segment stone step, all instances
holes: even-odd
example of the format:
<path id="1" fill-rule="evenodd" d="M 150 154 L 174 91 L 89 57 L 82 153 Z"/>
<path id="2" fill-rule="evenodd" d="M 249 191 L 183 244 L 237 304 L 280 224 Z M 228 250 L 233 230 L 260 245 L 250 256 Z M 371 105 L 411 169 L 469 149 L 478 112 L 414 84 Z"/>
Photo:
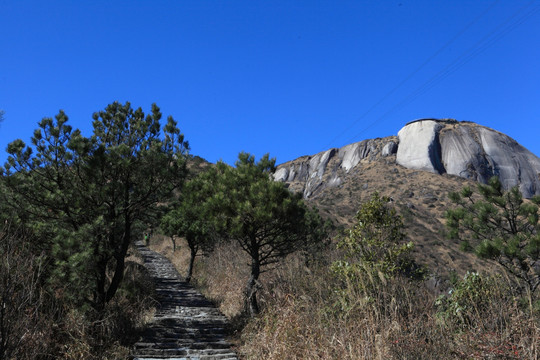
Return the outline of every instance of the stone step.
<path id="1" fill-rule="evenodd" d="M 179 360 L 237 360 L 238 358 L 234 352 L 228 352 L 230 353 L 216 354 L 189 354 L 181 355 L 183 354 L 175 355 L 165 355 L 161 354 L 151 355 L 135 355 L 130 357 L 130 359 L 137 360 L 154 360 L 158 359 Z"/>
<path id="2" fill-rule="evenodd" d="M 219 311 L 212 302 L 205 298 L 190 285 L 183 280 L 174 267 L 166 258 L 146 248 L 141 241 L 136 244 L 144 260 L 145 265 L 154 281 L 156 289 L 157 310 L 152 321 L 142 335 L 140 340 L 134 345 L 130 359 L 144 360 L 149 359 L 203 359 L 238 360 L 237 356 L 226 339 L 229 326 L 228 320 Z"/>

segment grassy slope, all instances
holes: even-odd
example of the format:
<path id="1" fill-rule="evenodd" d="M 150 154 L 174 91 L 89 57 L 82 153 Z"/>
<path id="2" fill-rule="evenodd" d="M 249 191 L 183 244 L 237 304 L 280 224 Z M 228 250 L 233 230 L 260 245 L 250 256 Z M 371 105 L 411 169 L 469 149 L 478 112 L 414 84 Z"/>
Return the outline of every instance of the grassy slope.
<path id="1" fill-rule="evenodd" d="M 382 282 L 375 278 L 366 275 L 362 281 L 374 284 L 375 293 L 354 286 L 345 288 L 345 293 L 337 297 L 335 291 L 339 286 L 329 267 L 331 262 L 341 258 L 341 254 L 332 245 L 323 256 L 322 263 L 307 267 L 301 255 L 292 255 L 261 277 L 260 301 L 264 310 L 261 316 L 244 323 L 241 318 L 243 290 L 249 275 L 249 260 L 235 243 L 221 245 L 211 254 L 196 260 L 195 281 L 201 290 L 218 304 L 223 312 L 236 323 L 247 326 L 239 326 L 234 338 L 239 354 L 245 359 L 301 359 L 339 358 L 348 359 L 366 358 L 381 359 L 480 359 L 484 358 L 505 359 L 535 359 L 538 354 L 538 336 L 540 329 L 537 317 L 531 317 L 521 310 L 512 298 L 508 297 L 503 282 L 488 288 L 490 296 L 485 302 L 488 306 L 470 309 L 471 323 L 465 327 L 454 319 L 443 320 L 438 316 L 435 301 L 438 294 L 427 282 L 412 282 L 398 278 Z M 337 188 L 323 188 L 308 199 L 308 203 L 317 206 L 324 216 L 330 217 L 345 227 L 352 224 L 356 210 L 375 190 L 390 197 L 404 219 L 408 236 L 416 245 L 415 254 L 416 260 L 428 266 L 431 271 L 444 277 L 453 269 L 461 275 L 471 268 L 491 273 L 496 266 L 478 260 L 474 255 L 461 252 L 457 243 L 445 238 L 443 214 L 449 205 L 448 193 L 475 183 L 453 176 L 444 176 L 403 168 L 395 163 L 395 156 L 364 161 L 347 174 L 340 170 L 344 185 Z M 153 239 L 154 248 L 173 259 L 182 274 L 187 267 L 186 245 L 180 242 L 180 247 L 173 253 L 171 240 L 162 237 Z M 340 311 L 339 298 L 354 305 L 350 311 Z M 290 183 L 291 190 L 302 190 L 303 183 Z M 337 165 L 330 163 L 329 169 Z"/>
<path id="2" fill-rule="evenodd" d="M 342 185 L 333 188 L 329 187 L 323 188 L 307 200 L 308 203 L 317 207 L 323 215 L 332 219 L 338 224 L 344 227 L 350 226 L 354 220 L 354 216 L 361 203 L 367 201 L 375 191 L 391 198 L 398 211 L 403 217 L 406 227 L 407 236 L 415 245 L 414 255 L 417 261 L 428 266 L 433 273 L 445 275 L 452 269 L 463 275 L 467 270 L 484 270 L 494 267 L 472 255 L 459 250 L 459 243 L 446 237 L 444 213 L 451 205 L 447 195 L 451 192 L 460 190 L 464 186 L 476 187 L 476 183 L 456 176 L 435 174 L 428 172 L 408 169 L 395 163 L 395 156 L 389 156 L 363 160 L 347 174 L 342 168 L 338 172 L 343 181 Z M 294 191 L 302 191 L 303 182 L 291 182 L 288 187 Z M 336 167 L 336 159 L 332 159 L 327 168 Z"/>

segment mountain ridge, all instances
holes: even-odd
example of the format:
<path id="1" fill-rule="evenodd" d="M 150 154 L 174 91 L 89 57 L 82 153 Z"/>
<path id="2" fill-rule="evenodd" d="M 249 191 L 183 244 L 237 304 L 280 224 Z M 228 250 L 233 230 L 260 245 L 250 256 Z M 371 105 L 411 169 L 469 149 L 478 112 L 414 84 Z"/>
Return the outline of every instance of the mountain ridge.
<path id="1" fill-rule="evenodd" d="M 336 172 L 341 167 L 347 173 L 365 159 L 372 160 L 377 156 L 385 158 L 396 154 L 395 162 L 407 168 L 428 171 L 440 174 L 446 173 L 485 183 L 493 176 L 498 175 L 505 189 L 518 185 L 525 198 L 529 198 L 540 193 L 540 159 L 507 135 L 493 129 L 468 121 L 459 121 L 452 119 L 416 119 L 408 123 L 399 131 L 397 136 L 390 136 L 383 138 L 369 139 L 347 145 L 340 148 L 332 148 L 316 154 L 304 156 L 279 165 L 274 175 L 274 180 L 289 183 L 304 181 L 305 185 L 302 191 L 307 199 L 323 186 L 340 186 L 343 180 Z M 321 181 L 331 159 L 336 156 L 342 161 L 332 168 L 333 176 L 326 183 Z"/>
<path id="2" fill-rule="evenodd" d="M 329 149 L 316 154 L 303 156 L 277 166 L 274 179 L 282 182 L 292 191 L 303 193 L 305 200 L 309 205 L 317 207 L 323 216 L 334 220 L 337 225 L 348 227 L 353 224 L 355 214 L 361 204 L 369 199 L 373 191 L 389 197 L 392 204 L 403 218 L 408 238 L 415 244 L 414 257 L 420 263 L 428 266 L 432 271 L 445 277 L 453 270 L 462 275 L 467 271 L 494 271 L 495 263 L 481 260 L 473 254 L 460 251 L 460 241 L 446 237 L 444 212 L 452 206 L 448 196 L 450 192 L 460 191 L 466 185 L 474 189 L 479 179 L 487 181 L 491 172 L 509 176 L 516 167 L 521 174 L 533 171 L 537 180 L 540 166 L 535 164 L 539 159 L 512 139 L 502 133 L 471 122 L 461 122 L 454 120 L 435 120 L 429 119 L 410 122 L 404 126 L 410 130 L 423 123 L 423 136 L 429 138 L 421 148 L 422 139 L 406 138 L 403 133 L 382 138 L 368 139 L 339 148 Z M 427 170 L 419 166 L 404 166 L 398 162 L 413 159 L 407 156 L 408 152 L 415 149 L 421 152 L 420 160 L 432 168 Z M 482 148 L 481 136 L 499 141 L 502 145 L 495 150 Z M 540 186 L 533 178 L 529 184 L 519 184 L 521 188 L 534 189 L 537 194 Z M 455 156 L 452 154 L 470 154 L 462 147 L 475 149 L 477 157 Z M 455 168 L 460 169 L 463 163 L 468 173 L 453 174 Z M 532 165 L 525 161 L 527 152 L 534 157 Z M 415 145 L 412 149 L 403 147 L 404 139 Z M 436 159 L 444 166 L 445 172 L 437 171 Z M 502 183 L 508 188 L 513 182 L 504 177 Z M 467 134 L 466 141 L 462 141 L 461 134 Z M 509 149 L 517 149 L 507 157 Z M 531 167 L 526 172 L 522 169 L 526 166 Z M 435 147 L 430 155 L 429 146 Z M 473 137 L 478 133 L 478 143 Z M 517 161 L 507 164 L 508 159 Z M 455 163 L 449 161 L 453 156 Z"/>

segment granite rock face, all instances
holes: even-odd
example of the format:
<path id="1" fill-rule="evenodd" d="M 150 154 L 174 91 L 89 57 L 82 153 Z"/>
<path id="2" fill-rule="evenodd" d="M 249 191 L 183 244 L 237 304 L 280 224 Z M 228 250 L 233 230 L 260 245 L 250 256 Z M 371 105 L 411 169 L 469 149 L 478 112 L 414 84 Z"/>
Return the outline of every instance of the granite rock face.
<path id="1" fill-rule="evenodd" d="M 384 157 L 390 156 L 391 155 L 396 154 L 398 147 L 397 143 L 393 141 L 389 141 L 383 148 L 381 155 Z"/>
<path id="2" fill-rule="evenodd" d="M 310 156 L 305 156 L 287 163 L 279 165 L 274 175 L 274 180 L 294 184 L 294 190 L 303 192 L 305 198 L 308 198 L 324 188 L 340 186 L 348 172 L 358 167 L 361 161 L 367 161 L 372 160 L 381 154 L 384 145 L 390 141 L 395 144 L 398 140 L 394 137 L 390 137 L 388 141 L 384 139 L 377 139 L 367 140 L 347 145 L 341 148 L 335 148 Z M 392 152 L 390 148 L 389 156 Z"/>
<path id="3" fill-rule="evenodd" d="M 394 162 L 407 168 L 442 174 L 446 173 L 484 183 L 497 174 L 506 190 L 517 184 L 525 197 L 529 198 L 536 194 L 540 194 L 540 159 L 508 136 L 496 131 L 471 122 L 459 122 L 454 120 L 423 119 L 408 123 L 399 131 L 398 136 L 366 140 L 330 150 L 311 156 L 305 156 L 278 166 L 273 179 L 288 183 L 294 191 L 302 191 L 305 198 L 313 196 L 320 190 L 329 187 L 340 186 L 348 178 L 347 174 L 353 171 L 361 171 L 362 162 L 379 161 Z"/>
<path id="4" fill-rule="evenodd" d="M 505 189 L 518 185 L 524 196 L 529 198 L 536 194 L 540 194 L 540 159 L 508 136 L 494 130 L 469 122 L 458 122 L 454 120 L 436 120 L 430 119 L 408 123 L 399 133 L 399 145 L 396 159 L 397 163 L 408 168 L 431 171 L 439 174 L 446 173 L 485 183 L 494 175 L 499 177 Z"/>
<path id="5" fill-rule="evenodd" d="M 417 121 L 406 126 L 398 132 L 399 144 L 396 157 L 396 162 L 404 167 L 427 171 L 440 173 L 444 172 L 441 162 L 441 151 L 438 138 L 439 132 L 443 126 L 441 123 L 434 121 Z"/>

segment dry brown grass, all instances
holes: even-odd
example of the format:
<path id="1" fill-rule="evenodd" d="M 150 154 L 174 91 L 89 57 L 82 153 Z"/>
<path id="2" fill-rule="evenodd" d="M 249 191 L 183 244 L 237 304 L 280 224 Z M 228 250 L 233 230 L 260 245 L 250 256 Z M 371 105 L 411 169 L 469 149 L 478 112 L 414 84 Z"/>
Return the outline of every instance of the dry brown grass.
<path id="1" fill-rule="evenodd" d="M 366 274 L 360 281 L 371 285 L 372 292 L 357 284 L 340 287 L 328 266 L 341 256 L 333 247 L 324 252 L 320 263 L 307 265 L 301 255 L 291 255 L 275 268 L 264 273 L 261 278 L 263 288 L 258 295 L 263 312 L 240 328 L 235 340 L 239 354 L 248 359 L 539 359 L 540 325 L 538 313 L 532 314 L 507 292 L 502 279 L 492 291 L 489 306 L 474 309 L 467 324 L 443 317 L 435 304 L 438 295 L 448 290 L 449 283 L 444 281 L 454 271 L 461 278 L 469 269 L 491 274 L 497 271 L 496 265 L 459 250 L 459 244 L 445 238 L 444 213 L 450 204 L 447 193 L 460 190 L 465 185 L 476 187 L 474 182 L 457 177 L 407 169 L 396 164 L 394 156 L 364 160 L 347 174 L 341 169 L 336 170 L 344 181 L 340 187 L 319 189 L 308 201 L 326 215 L 345 227 L 351 225 L 359 205 L 370 198 L 374 191 L 391 198 L 404 220 L 408 237 L 415 245 L 415 260 L 443 279 L 441 286 L 433 288 L 433 282 L 413 281 L 399 277 L 385 281 Z M 243 306 L 243 291 L 249 275 L 248 259 L 235 244 L 221 244 L 214 252 L 196 260 L 193 280 L 206 296 L 214 300 L 224 314 L 234 320 L 242 317 Z M 184 243 L 173 254 L 170 239 L 156 236 L 153 248 L 169 256 L 182 275 L 187 268 L 188 252 Z M 302 190 L 303 183 L 291 183 L 290 189 Z M 330 163 L 328 169 L 336 168 L 336 164 Z M 344 302 L 355 306 L 343 307 Z"/>
<path id="2" fill-rule="evenodd" d="M 474 319 L 467 327 L 439 315 L 435 303 L 439 291 L 431 288 L 427 282 L 410 280 L 399 277 L 385 281 L 366 274 L 362 281 L 372 284 L 370 292 L 361 286 L 339 287 L 335 277 L 329 270 L 329 264 L 341 256 L 336 250 L 328 249 L 320 263 L 307 266 L 301 254 L 291 255 L 277 267 L 265 273 L 261 281 L 264 287 L 260 294 L 261 305 L 264 310 L 258 317 L 250 319 L 235 339 L 238 353 L 245 359 L 536 359 L 539 351 L 540 327 L 538 315 L 531 316 L 509 296 L 494 295 L 491 306 L 472 312 Z M 226 315 L 234 319 L 241 314 L 243 307 L 242 293 L 249 274 L 246 258 L 238 248 L 231 244 L 222 244 L 209 256 L 198 258 L 194 277 L 205 294 L 215 300 Z M 353 305 L 345 311 L 342 306 L 344 295 Z M 184 251 L 168 252 L 172 258 L 181 258 Z M 503 285 L 496 290 L 502 295 L 504 289 Z M 164 244 L 161 249 L 173 249 Z"/>
<path id="3" fill-rule="evenodd" d="M 448 197 L 449 192 L 460 191 L 462 187 L 468 185 L 475 189 L 476 183 L 453 175 L 440 175 L 424 171 L 407 169 L 395 163 L 395 155 L 384 158 L 365 159 L 347 173 L 342 169 L 336 170 L 343 182 L 339 187 L 322 187 L 306 200 L 308 204 L 316 206 L 323 216 L 333 219 L 335 223 L 344 227 L 351 226 L 356 212 L 361 204 L 369 199 L 375 191 L 390 198 L 398 211 L 403 216 L 408 238 L 416 245 L 412 255 L 418 263 L 426 265 L 445 279 L 452 270 L 463 276 L 468 271 L 493 271 L 497 269 L 496 265 L 479 259 L 473 254 L 461 252 L 458 241 L 449 240 L 446 236 L 444 214 L 451 204 Z M 303 182 L 294 182 L 289 185 L 292 190 L 302 190 Z M 336 159 L 332 159 L 327 168 L 331 169 L 337 166 Z M 328 170 L 322 179 L 331 176 L 332 172 Z"/>
<path id="4" fill-rule="evenodd" d="M 201 291 L 204 295 L 217 304 L 222 312 L 229 318 L 234 318 L 240 315 L 243 309 L 243 290 L 249 276 L 249 270 L 246 266 L 248 260 L 240 249 L 232 243 L 217 244 L 215 251 L 210 254 L 202 254 L 195 259 L 194 274 L 192 281 Z M 174 265 L 180 274 L 185 274 L 189 264 L 189 249 L 185 240 L 181 238 L 177 240 L 177 249 L 174 253 L 171 239 L 162 235 L 154 235 L 150 242 L 150 248 L 166 256 Z"/>
<path id="5" fill-rule="evenodd" d="M 130 347 L 137 339 L 139 331 L 143 328 L 154 303 L 151 298 L 153 293 L 153 285 L 135 250 L 130 248 L 130 257 L 126 260 L 125 278 L 114 299 L 110 301 L 101 313 L 88 306 L 75 306 L 64 294 L 61 288 L 52 288 L 48 286 L 46 276 L 48 263 L 46 258 L 32 253 L 33 248 L 27 234 L 5 227 L 0 230 L 0 307 L 0 359 L 112 359 L 127 358 Z"/>
<path id="6" fill-rule="evenodd" d="M 366 274 L 365 282 L 376 282 L 376 292 L 371 292 L 362 287 L 344 289 L 346 294 L 337 295 L 334 291 L 337 287 L 335 279 L 325 268 L 309 271 L 303 268 L 301 261 L 289 259 L 280 269 L 275 272 L 266 292 L 266 310 L 260 317 L 252 320 L 244 330 L 240 350 L 247 359 L 454 359 L 537 359 L 539 332 L 538 317 L 530 317 L 513 302 L 501 297 L 493 299 L 492 307 L 477 313 L 474 326 L 460 327 L 450 321 L 442 321 L 435 306 L 436 294 L 423 283 L 400 278 L 392 279 L 385 282 L 371 278 Z M 339 304 L 345 296 L 356 305 L 343 311 Z"/>
<path id="7" fill-rule="evenodd" d="M 176 250 L 177 251 L 173 252 L 173 243 L 170 237 L 164 235 L 158 234 L 154 234 L 150 239 L 149 244 L 149 248 L 155 251 L 164 255 L 173 263 L 175 267 L 181 275 L 185 275 L 188 267 L 189 261 L 189 249 L 185 240 L 181 239 L 176 239 Z"/>
<path id="8" fill-rule="evenodd" d="M 244 305 L 243 300 L 244 289 L 250 274 L 249 264 L 249 260 L 242 250 L 234 243 L 226 243 L 218 245 L 214 252 L 210 254 L 197 264 L 196 269 L 199 274 L 196 283 L 206 296 L 215 302 L 226 316 L 231 319 L 235 319 L 242 315 Z"/>

